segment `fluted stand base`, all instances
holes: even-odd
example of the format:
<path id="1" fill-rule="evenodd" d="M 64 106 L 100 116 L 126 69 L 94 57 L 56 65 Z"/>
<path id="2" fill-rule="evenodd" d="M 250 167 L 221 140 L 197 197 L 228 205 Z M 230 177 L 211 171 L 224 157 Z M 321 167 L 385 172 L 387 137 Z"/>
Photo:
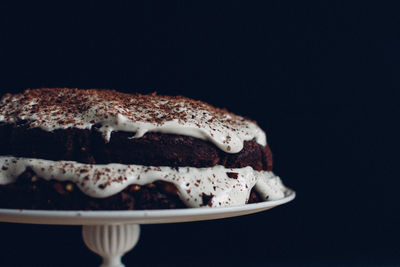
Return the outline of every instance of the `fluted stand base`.
<path id="1" fill-rule="evenodd" d="M 125 267 L 121 262 L 121 257 L 135 246 L 138 241 L 140 233 L 140 226 L 136 224 L 111 224 L 109 225 L 84 225 L 82 228 L 82 233 L 83 239 L 88 248 L 103 258 L 103 262 L 101 267 Z"/>

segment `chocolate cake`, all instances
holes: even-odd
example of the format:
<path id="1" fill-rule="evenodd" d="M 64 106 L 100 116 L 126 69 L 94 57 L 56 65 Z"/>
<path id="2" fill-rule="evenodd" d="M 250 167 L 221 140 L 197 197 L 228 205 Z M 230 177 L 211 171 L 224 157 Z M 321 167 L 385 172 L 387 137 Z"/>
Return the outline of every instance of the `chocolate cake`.
<path id="1" fill-rule="evenodd" d="M 265 133 L 252 121 L 202 102 L 179 96 L 127 94 L 111 90 L 87 90 L 60 88 L 31 89 L 16 95 L 7 94 L 0 100 L 0 208 L 80 210 L 112 210 L 159 209 L 197 207 L 215 207 L 237 205 L 277 199 L 284 197 L 286 189 L 272 171 L 272 154 L 266 142 Z"/>

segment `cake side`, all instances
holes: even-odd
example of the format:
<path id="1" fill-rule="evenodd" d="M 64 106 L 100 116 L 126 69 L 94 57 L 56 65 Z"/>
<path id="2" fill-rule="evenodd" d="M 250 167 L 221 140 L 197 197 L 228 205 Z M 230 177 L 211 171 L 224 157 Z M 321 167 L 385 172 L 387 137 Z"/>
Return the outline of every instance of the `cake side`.
<path id="1" fill-rule="evenodd" d="M 5 95 L 0 101 L 0 207 L 16 208 L 65 209 L 144 209 L 230 206 L 283 198 L 286 190 L 281 181 L 272 171 L 272 154 L 266 142 L 266 135 L 253 121 L 201 102 L 182 97 L 152 95 L 126 94 L 108 90 L 87 90 L 59 88 L 26 90 L 23 94 Z"/>

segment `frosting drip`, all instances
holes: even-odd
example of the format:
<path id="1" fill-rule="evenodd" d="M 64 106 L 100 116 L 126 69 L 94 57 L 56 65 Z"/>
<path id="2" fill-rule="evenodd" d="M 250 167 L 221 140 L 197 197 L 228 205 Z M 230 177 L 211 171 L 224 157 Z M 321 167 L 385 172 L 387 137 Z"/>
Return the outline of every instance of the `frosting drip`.
<path id="1" fill-rule="evenodd" d="M 230 169 L 220 165 L 207 168 L 182 167 L 178 168 L 115 164 L 98 165 L 78 163 L 73 161 L 55 161 L 7 156 L 0 156 L 0 184 L 7 184 L 12 183 L 28 168 L 32 169 L 38 176 L 47 180 L 70 181 L 76 184 L 82 192 L 92 197 L 103 198 L 116 194 L 125 189 L 128 185 L 135 184 L 144 185 L 159 180 L 172 183 L 177 187 L 179 196 L 188 207 L 199 207 L 203 205 L 202 199 L 203 193 L 212 197 L 208 205 L 212 207 L 239 205 L 245 204 L 249 197 L 251 189 L 254 187 L 264 200 L 271 200 L 283 198 L 286 190 L 279 177 L 268 171 L 255 171 L 250 167 Z"/>
<path id="2" fill-rule="evenodd" d="M 228 153 L 237 153 L 242 150 L 244 141 L 255 139 L 261 145 L 266 146 L 266 135 L 254 122 L 231 113 L 223 109 L 216 108 L 203 102 L 194 100 L 180 96 L 176 97 L 153 95 L 128 94 L 107 90 L 55 89 L 41 89 L 27 90 L 22 94 L 13 95 L 7 94 L 0 100 L 0 122 L 11 123 L 17 123 L 22 120 L 31 127 L 39 127 L 47 131 L 72 127 L 89 129 L 94 125 L 99 126 L 97 130 L 101 131 L 106 141 L 109 141 L 112 131 L 123 131 L 135 133 L 131 138 L 140 138 L 147 132 L 157 132 L 184 135 L 210 141 L 220 149 Z"/>

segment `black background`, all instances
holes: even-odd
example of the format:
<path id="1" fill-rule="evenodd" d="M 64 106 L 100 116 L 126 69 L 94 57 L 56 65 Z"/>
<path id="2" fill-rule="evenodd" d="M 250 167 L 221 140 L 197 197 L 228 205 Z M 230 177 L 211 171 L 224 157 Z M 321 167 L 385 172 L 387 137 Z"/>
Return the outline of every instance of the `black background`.
<path id="1" fill-rule="evenodd" d="M 52 87 L 109 88 L 132 92 L 186 95 L 255 119 L 266 132 L 275 160 L 274 170 L 286 184 L 297 191 L 297 198 L 291 203 L 260 214 L 214 221 L 163 225 L 143 226 L 140 242 L 124 259 L 128 266 L 205 264 L 240 265 L 395 265 L 400 265 L 400 222 L 398 193 L 399 177 L 395 167 L 398 160 L 397 138 L 400 58 L 399 16 L 395 5 L 362 2 L 334 1 L 330 2 L 288 1 L 170 2 L 89 2 L 74 4 L 63 2 L 0 2 L 0 92 L 16 92 L 28 88 Z M 0 265 L 51 266 L 71 265 L 96 266 L 101 260 L 84 247 L 78 227 L 5 224 L 0 223 Z"/>

